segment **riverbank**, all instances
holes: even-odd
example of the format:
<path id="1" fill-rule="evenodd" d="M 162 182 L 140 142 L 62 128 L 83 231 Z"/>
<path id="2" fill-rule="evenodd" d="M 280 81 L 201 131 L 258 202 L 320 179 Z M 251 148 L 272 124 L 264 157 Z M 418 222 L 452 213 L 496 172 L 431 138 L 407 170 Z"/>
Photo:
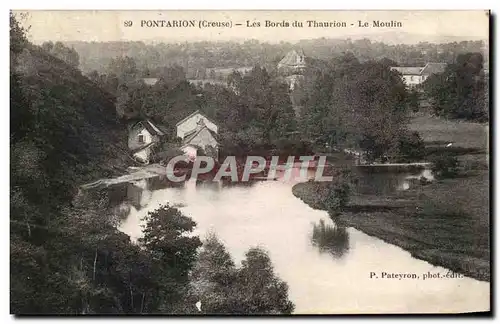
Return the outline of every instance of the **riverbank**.
<path id="1" fill-rule="evenodd" d="M 369 196 L 355 196 L 352 203 L 333 220 L 344 226 L 352 227 L 386 242 L 400 247 L 409 252 L 414 257 L 482 281 L 489 281 L 490 275 L 490 267 L 488 242 L 489 228 L 469 214 L 458 208 L 451 209 L 447 206 L 441 206 L 436 195 L 441 197 L 446 194 L 446 188 L 450 189 L 456 185 L 452 181 L 447 183 L 431 184 L 424 188 L 406 191 L 402 196 L 397 195 L 381 197 Z M 324 210 L 322 203 L 325 199 L 324 195 L 318 194 L 327 191 L 322 190 L 326 183 L 309 182 L 296 184 L 292 190 L 294 195 L 313 208 Z"/>
<path id="2" fill-rule="evenodd" d="M 355 228 L 367 234 L 378 238 L 388 243 L 398 246 L 411 253 L 414 257 L 482 281 L 490 281 L 489 174 L 487 156 L 487 133 L 483 125 L 468 123 L 456 123 L 429 117 L 419 117 L 413 125 L 414 130 L 419 130 L 430 149 L 428 155 L 435 154 L 437 149 L 431 147 L 439 140 L 453 142 L 452 146 L 447 151 L 454 153 L 461 163 L 461 173 L 457 178 L 440 180 L 427 184 L 414 183 L 409 189 L 384 195 L 362 195 L 354 193 L 349 205 L 335 218 L 335 222 Z M 292 190 L 294 195 L 315 209 L 324 209 L 322 203 L 325 198 L 327 183 L 308 182 L 295 185 Z"/>

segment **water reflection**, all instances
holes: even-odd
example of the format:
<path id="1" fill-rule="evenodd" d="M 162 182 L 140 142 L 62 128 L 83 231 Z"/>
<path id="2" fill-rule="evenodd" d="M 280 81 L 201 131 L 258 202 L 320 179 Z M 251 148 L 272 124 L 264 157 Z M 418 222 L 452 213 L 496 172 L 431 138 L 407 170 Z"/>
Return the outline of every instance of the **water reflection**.
<path id="1" fill-rule="evenodd" d="M 330 225 L 326 224 L 322 218 L 317 224 L 313 224 L 313 230 L 311 238 L 311 241 L 313 245 L 318 247 L 321 253 L 327 253 L 331 254 L 334 258 L 342 258 L 349 250 L 349 234 L 347 231 L 346 227 L 337 225 Z"/>
<path id="2" fill-rule="evenodd" d="M 171 181 L 166 177 L 168 176 L 157 176 L 159 177 L 155 177 L 147 179 L 147 187 L 148 189 L 153 191 L 158 190 L 169 188 L 180 188 L 184 187 L 185 183 L 184 181 L 182 182 L 175 182 Z"/>
<path id="3" fill-rule="evenodd" d="M 127 184 L 127 190 L 126 188 L 127 195 L 127 199 L 133 207 L 139 210 L 143 207 L 147 205 L 151 196 L 151 192 L 147 191 L 148 185 L 147 180 L 138 180 L 140 181 L 135 181 Z"/>
<path id="4" fill-rule="evenodd" d="M 221 181 L 221 186 L 224 188 L 235 188 L 239 187 L 242 188 L 246 188 L 253 187 L 258 181 L 237 182 L 234 182 L 229 180 L 227 181 Z"/>
<path id="5" fill-rule="evenodd" d="M 394 170 L 394 171 L 385 170 L 376 172 L 372 172 L 372 169 L 364 168 L 363 170 L 359 169 L 355 171 L 356 178 L 355 191 L 360 194 L 375 195 L 390 195 L 396 192 L 396 191 L 407 190 L 419 185 L 424 185 L 434 180 L 434 177 L 430 169 L 414 169 L 407 171 Z"/>
<path id="6" fill-rule="evenodd" d="M 147 213 L 167 203 L 177 206 L 198 224 L 193 234 L 204 238 L 208 232 L 215 232 L 227 248 L 236 263 L 240 262 L 250 247 L 261 246 L 268 250 L 276 272 L 289 286 L 289 297 L 296 305 L 296 314 L 315 313 L 385 313 L 440 312 L 445 304 L 447 312 L 485 310 L 489 304 L 489 284 L 466 278 L 458 280 L 431 281 L 393 280 L 375 280 L 370 278 L 370 272 L 407 273 L 447 272 L 446 270 L 412 258 L 408 252 L 351 228 L 329 228 L 332 221 L 326 212 L 312 209 L 291 193 L 292 183 L 284 181 L 257 181 L 247 186 L 233 186 L 211 189 L 209 183 L 196 184 L 194 179 L 181 188 L 170 188 L 153 191 L 148 206 L 138 210 L 132 207 L 129 215 L 119 228 L 134 240 L 142 236 L 143 220 Z M 316 225 L 316 231 L 311 226 L 311 222 Z"/>

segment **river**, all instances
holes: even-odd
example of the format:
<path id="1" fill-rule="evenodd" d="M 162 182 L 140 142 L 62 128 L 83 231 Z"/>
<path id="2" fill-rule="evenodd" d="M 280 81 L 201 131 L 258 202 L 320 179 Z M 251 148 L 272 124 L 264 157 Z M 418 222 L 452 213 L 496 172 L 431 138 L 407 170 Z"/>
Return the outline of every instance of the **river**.
<path id="1" fill-rule="evenodd" d="M 420 313 L 489 311 L 490 284 L 467 278 L 447 278 L 422 280 L 423 274 L 434 273 L 446 274 L 448 270 L 414 258 L 407 252 L 398 247 L 369 236 L 353 228 L 338 229 L 339 234 L 333 241 L 334 247 L 329 250 L 320 249 L 312 240 L 313 229 L 323 220 L 324 224 L 332 227 L 336 226 L 326 212 L 313 209 L 294 196 L 291 190 L 293 183 L 282 181 L 266 181 L 256 182 L 251 185 L 223 187 L 215 184 L 197 184 L 191 179 L 184 187 L 145 191 L 141 196 L 143 208 L 133 208 L 119 229 L 136 239 L 141 236 L 141 218 L 161 204 L 178 204 L 183 213 L 197 222 L 196 233 L 203 239 L 210 231 L 215 232 L 238 264 L 251 246 L 261 246 L 268 251 L 278 276 L 289 284 L 289 299 L 295 303 L 295 314 L 376 313 Z M 371 273 L 381 276 L 383 272 L 394 273 L 417 274 L 421 279 L 406 279 L 370 278 Z M 390 184 L 405 189 L 406 181 Z"/>

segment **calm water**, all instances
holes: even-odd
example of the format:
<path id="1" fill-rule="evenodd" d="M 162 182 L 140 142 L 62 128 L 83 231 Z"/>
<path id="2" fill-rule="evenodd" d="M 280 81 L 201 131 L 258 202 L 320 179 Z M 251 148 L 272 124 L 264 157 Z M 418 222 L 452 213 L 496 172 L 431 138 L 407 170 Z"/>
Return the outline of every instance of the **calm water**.
<path id="1" fill-rule="evenodd" d="M 295 313 L 357 313 L 440 312 L 456 312 L 489 310 L 489 284 L 468 278 L 458 279 L 401 280 L 395 279 L 370 279 L 370 272 L 414 273 L 421 276 L 428 272 L 445 274 L 447 270 L 413 258 L 408 252 L 351 228 L 332 230 L 335 225 L 324 211 L 314 210 L 295 197 L 291 191 L 292 183 L 277 181 L 257 182 L 250 186 L 223 187 L 212 184 L 196 185 L 195 181 L 190 181 L 182 188 L 170 188 L 144 192 L 141 196 L 143 207 L 138 210 L 134 207 L 120 229 L 135 239 L 141 236 L 141 218 L 161 204 L 181 204 L 180 209 L 197 222 L 197 233 L 203 239 L 209 230 L 215 232 L 238 264 L 251 246 L 263 246 L 269 253 L 277 273 L 289 286 L 289 296 L 296 306 Z M 327 245 L 320 247 L 312 241 L 313 229 L 322 221 L 330 228 Z M 392 178 L 386 187 L 405 189 L 405 177 L 398 176 L 399 182 Z M 316 233 L 315 238 L 317 243 L 321 234 Z"/>

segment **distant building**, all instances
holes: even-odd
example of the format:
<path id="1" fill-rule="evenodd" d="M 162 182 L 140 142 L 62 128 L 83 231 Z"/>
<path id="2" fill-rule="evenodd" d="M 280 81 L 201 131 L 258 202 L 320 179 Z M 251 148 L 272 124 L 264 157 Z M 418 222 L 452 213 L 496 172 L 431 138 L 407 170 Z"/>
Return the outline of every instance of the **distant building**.
<path id="1" fill-rule="evenodd" d="M 306 68 L 306 57 L 303 50 L 292 50 L 286 54 L 284 58 L 278 63 L 277 67 L 280 74 L 286 75 L 303 74 Z"/>
<path id="2" fill-rule="evenodd" d="M 304 78 L 303 74 L 308 66 L 308 59 L 305 55 L 302 49 L 298 50 L 293 50 L 287 53 L 283 59 L 278 63 L 277 67 L 278 73 L 284 80 L 289 86 L 291 91 L 296 88 L 301 82 Z"/>
<path id="3" fill-rule="evenodd" d="M 143 120 L 131 125 L 129 131 L 128 146 L 134 158 L 138 161 L 144 163 L 148 164 L 152 155 L 153 151 L 160 143 L 161 138 L 166 134 L 161 130 L 149 120 Z"/>
<path id="4" fill-rule="evenodd" d="M 244 67 L 224 68 L 210 68 L 206 69 L 206 73 L 205 73 L 208 79 L 217 79 L 224 80 L 230 75 L 234 72 L 237 72 L 244 75 L 245 74 L 251 71 L 254 68 L 251 66 L 242 66 Z"/>
<path id="5" fill-rule="evenodd" d="M 392 70 L 396 71 L 402 74 L 403 80 L 406 85 L 411 88 L 416 86 L 422 83 L 423 82 L 421 72 L 422 68 L 420 67 L 391 67 L 391 71 Z"/>
<path id="6" fill-rule="evenodd" d="M 144 78 L 142 79 L 145 84 L 151 86 L 155 85 L 159 80 L 158 78 Z"/>
<path id="7" fill-rule="evenodd" d="M 430 75 L 435 74 L 439 74 L 444 72 L 448 64 L 444 63 L 427 63 L 425 67 L 422 69 L 421 74 L 424 82 Z"/>
<path id="8" fill-rule="evenodd" d="M 391 67 L 391 70 L 397 71 L 402 74 L 403 80 L 406 85 L 410 88 L 413 88 L 424 82 L 427 78 L 433 74 L 443 73 L 445 71 L 447 64 L 445 63 L 428 63 L 423 67 Z"/>
<path id="9" fill-rule="evenodd" d="M 216 133 L 218 132 L 218 126 L 213 122 L 197 110 L 177 123 L 176 125 L 177 129 L 177 137 L 184 138 L 186 133 L 191 131 L 196 128 L 200 119 L 203 119 L 205 125 L 210 129 Z"/>
<path id="10" fill-rule="evenodd" d="M 218 157 L 218 146 L 219 146 L 217 138 L 218 126 L 205 116 L 198 111 L 196 111 L 177 123 L 177 136 L 182 139 L 182 143 L 181 150 L 185 152 L 190 158 L 195 158 L 201 148 L 207 156 Z"/>

